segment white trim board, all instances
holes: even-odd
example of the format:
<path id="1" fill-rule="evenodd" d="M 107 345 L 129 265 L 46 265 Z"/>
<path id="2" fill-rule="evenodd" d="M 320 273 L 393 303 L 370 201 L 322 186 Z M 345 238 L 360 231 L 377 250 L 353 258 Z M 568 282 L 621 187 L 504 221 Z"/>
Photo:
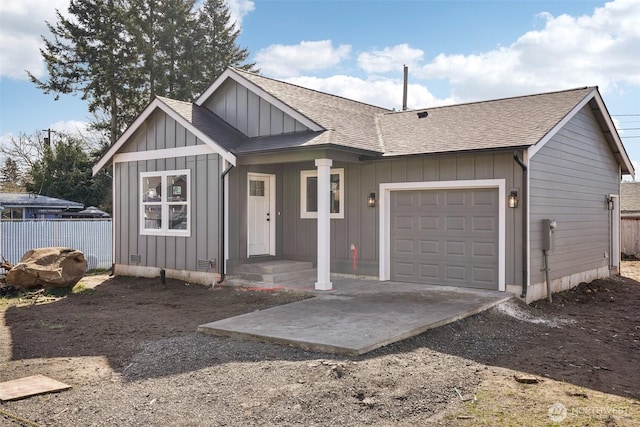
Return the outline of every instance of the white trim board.
<path id="1" fill-rule="evenodd" d="M 120 137 L 109 149 L 92 168 L 93 175 L 96 175 L 102 168 L 106 166 L 109 162 L 129 139 L 155 110 L 159 109 L 164 112 L 194 135 L 212 149 L 212 151 L 218 154 L 230 163 L 236 166 L 236 158 L 235 156 L 213 141 L 206 135 L 182 117 L 159 98 L 155 98 L 140 114 L 136 119 Z"/>
<path id="2" fill-rule="evenodd" d="M 529 147 L 528 150 L 528 157 L 531 158 L 540 150 L 544 147 L 544 145 L 552 139 L 560 129 L 561 129 L 584 107 L 594 96 L 596 89 L 594 88 L 588 95 L 584 97 L 582 101 L 575 106 L 565 117 L 561 120 L 540 140 L 536 144 Z"/>
<path id="3" fill-rule="evenodd" d="M 152 160 L 200 155 L 213 154 L 217 154 L 212 148 L 207 145 L 197 145 L 195 146 L 189 146 L 166 149 L 151 150 L 145 151 L 120 153 L 113 155 L 113 163 L 130 162 Z"/>
<path id="4" fill-rule="evenodd" d="M 629 170 L 631 175 L 635 177 L 635 169 L 621 140 L 614 124 L 604 102 L 597 90 L 594 97 L 598 106 L 598 108 L 604 118 L 605 122 L 606 122 L 613 139 L 627 170 Z"/>
<path id="5" fill-rule="evenodd" d="M 594 98 L 598 106 L 598 112 L 593 111 L 594 114 L 599 114 L 603 117 L 612 136 L 617 149 L 624 165 L 633 176 L 634 168 L 624 147 L 606 107 L 599 93 L 597 88 L 593 88 L 593 90 L 579 103 L 538 142 L 528 148 L 528 157 L 531 158 L 544 147 L 544 145 L 552 139 L 557 133 L 561 129 L 584 107 Z"/>
<path id="6" fill-rule="evenodd" d="M 379 184 L 379 233 L 380 237 L 379 248 L 379 281 L 390 281 L 390 220 L 391 216 L 390 201 L 392 191 L 436 190 L 457 189 L 484 189 L 491 188 L 498 189 L 498 240 L 499 244 L 498 253 L 498 288 L 501 292 L 506 290 L 506 179 L 488 179 L 484 180 L 431 181 L 421 182 L 385 183 Z"/>

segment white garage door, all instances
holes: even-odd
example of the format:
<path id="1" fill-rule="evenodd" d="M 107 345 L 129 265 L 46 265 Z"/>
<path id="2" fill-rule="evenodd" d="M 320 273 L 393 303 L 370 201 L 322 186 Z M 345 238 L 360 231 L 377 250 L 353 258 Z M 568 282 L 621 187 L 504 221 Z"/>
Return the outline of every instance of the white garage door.
<path id="1" fill-rule="evenodd" d="M 454 189 L 448 190 L 391 191 L 391 249 L 391 280 L 406 282 L 491 289 L 498 289 L 498 198 L 498 189 Z"/>

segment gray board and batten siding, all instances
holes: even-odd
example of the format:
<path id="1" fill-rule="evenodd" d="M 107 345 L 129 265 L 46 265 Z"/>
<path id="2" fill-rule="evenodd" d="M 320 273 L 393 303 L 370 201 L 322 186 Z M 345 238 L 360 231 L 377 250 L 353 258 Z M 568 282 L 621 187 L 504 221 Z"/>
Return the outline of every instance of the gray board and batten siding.
<path id="1" fill-rule="evenodd" d="M 542 219 L 553 219 L 558 222 L 552 238 L 552 248 L 549 254 L 550 280 L 609 266 L 611 211 L 607 209 L 606 196 L 619 194 L 620 182 L 620 167 L 603 136 L 599 125 L 589 107 L 585 106 L 530 159 L 530 264 L 531 284 L 544 282 L 542 242 Z"/>
<path id="2" fill-rule="evenodd" d="M 230 78 L 222 84 L 214 94 L 214 95 L 203 105 L 248 137 L 256 137 L 285 134 L 295 132 L 304 132 L 309 130 L 307 127 L 264 99 Z"/>
<path id="3" fill-rule="evenodd" d="M 177 157 L 173 158 L 115 163 L 115 171 L 114 218 L 118 219 L 115 223 L 115 263 L 119 264 L 192 271 L 198 271 L 198 260 L 219 261 L 219 226 L 220 214 L 219 209 L 221 162 L 220 156 L 216 154 L 201 154 L 201 155 Z M 189 201 L 191 221 L 190 235 L 186 237 L 145 235 L 140 234 L 140 172 L 181 170 L 190 169 L 191 179 L 191 200 Z M 184 147 L 193 147 L 204 144 L 190 132 L 162 111 L 156 111 L 143 123 L 122 148 L 120 152 L 133 152 Z"/>
<path id="4" fill-rule="evenodd" d="M 332 168 L 344 168 L 345 201 L 344 219 L 331 219 L 331 271 L 335 273 L 358 274 L 377 277 L 379 273 L 379 206 L 374 208 L 368 207 L 366 198 L 372 191 L 378 195 L 380 183 L 390 183 L 504 179 L 506 190 L 522 188 L 522 170 L 514 160 L 512 151 L 497 152 L 431 156 L 415 156 L 396 159 L 361 162 L 333 162 Z M 300 171 L 316 169 L 312 161 L 300 163 L 277 163 L 277 155 L 273 155 L 273 164 L 265 164 L 258 166 L 239 166 L 230 173 L 229 190 L 230 206 L 238 206 L 239 212 L 247 212 L 247 172 L 276 174 L 276 258 L 282 258 L 315 262 L 317 241 L 317 220 L 300 218 Z M 520 209 L 506 209 L 505 276 L 507 284 L 522 285 L 521 225 Z M 230 265 L 237 265 L 247 259 L 246 215 L 231 215 L 229 219 L 229 251 Z M 354 271 L 351 244 L 356 245 L 358 253 L 357 270 Z"/>

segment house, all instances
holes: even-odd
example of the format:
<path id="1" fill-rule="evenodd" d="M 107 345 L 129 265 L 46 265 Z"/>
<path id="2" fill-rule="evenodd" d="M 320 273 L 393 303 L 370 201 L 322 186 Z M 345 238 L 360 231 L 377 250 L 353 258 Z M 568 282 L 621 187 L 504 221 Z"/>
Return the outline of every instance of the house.
<path id="1" fill-rule="evenodd" d="M 621 218 L 640 218 L 640 182 L 634 182 L 622 182 L 621 185 L 620 201 L 621 207 Z"/>
<path id="2" fill-rule="evenodd" d="M 620 202 L 621 206 L 621 248 L 622 254 L 631 257 L 636 257 L 640 256 L 640 182 L 621 182 Z"/>
<path id="3" fill-rule="evenodd" d="M 67 213 L 78 211 L 84 209 L 84 205 L 81 203 L 45 196 L 29 193 L 8 193 L 2 192 L 0 195 L 0 212 L 2 220 L 53 219 L 61 218 Z"/>
<path id="4" fill-rule="evenodd" d="M 597 88 L 592 87 L 449 106 L 397 112 L 229 68 L 193 104 L 160 97 L 153 100 L 93 168 L 94 173 L 110 166 L 114 179 L 114 261 L 116 274 L 157 276 L 162 269 L 167 276 L 211 284 L 213 269 L 222 276 L 258 259 L 311 261 L 317 269 L 316 289 L 332 289 L 331 273 L 376 276 L 379 280 L 473 287 L 515 292 L 527 301 L 543 298 L 546 292 L 544 257 L 548 256 L 548 276 L 554 292 L 619 271 L 619 200 L 621 175 L 635 172 Z"/>
<path id="5" fill-rule="evenodd" d="M 61 215 L 62 218 L 73 219 L 106 219 L 110 218 L 110 215 L 94 206 L 89 207 L 79 211 L 75 211 L 63 212 Z"/>

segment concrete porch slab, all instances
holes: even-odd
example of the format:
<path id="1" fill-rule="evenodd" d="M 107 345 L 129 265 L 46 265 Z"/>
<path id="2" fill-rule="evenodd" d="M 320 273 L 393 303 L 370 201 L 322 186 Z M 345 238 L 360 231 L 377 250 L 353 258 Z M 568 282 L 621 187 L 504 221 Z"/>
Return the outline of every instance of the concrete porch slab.
<path id="1" fill-rule="evenodd" d="M 428 330 L 480 312 L 515 296 L 511 293 L 450 287 L 373 281 L 343 280 L 339 288 L 332 291 L 324 292 L 313 298 L 198 326 L 198 331 L 202 333 L 238 338 L 258 340 L 301 347 L 309 350 L 337 354 L 360 355 L 385 345 L 418 335 Z"/>

